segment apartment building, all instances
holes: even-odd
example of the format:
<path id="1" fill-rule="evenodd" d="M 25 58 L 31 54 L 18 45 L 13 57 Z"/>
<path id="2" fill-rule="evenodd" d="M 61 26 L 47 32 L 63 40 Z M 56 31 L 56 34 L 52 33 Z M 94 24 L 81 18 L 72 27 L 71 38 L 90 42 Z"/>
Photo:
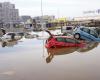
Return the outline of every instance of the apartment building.
<path id="1" fill-rule="evenodd" d="M 19 13 L 18 9 L 15 8 L 15 4 L 11 4 L 10 2 L 2 2 L 4 3 L 0 3 L 0 27 L 5 27 L 16 26 L 14 25 L 19 24 Z"/>

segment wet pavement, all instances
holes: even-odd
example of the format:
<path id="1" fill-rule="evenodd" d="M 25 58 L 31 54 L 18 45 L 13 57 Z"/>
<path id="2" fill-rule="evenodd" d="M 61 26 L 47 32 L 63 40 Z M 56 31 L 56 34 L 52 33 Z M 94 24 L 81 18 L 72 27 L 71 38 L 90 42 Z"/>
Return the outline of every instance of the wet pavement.
<path id="1" fill-rule="evenodd" d="M 90 42 L 83 48 L 72 47 L 64 48 L 60 48 L 46 49 L 44 46 L 44 40 L 39 40 L 35 38 L 31 39 L 27 39 L 23 38 L 23 39 L 16 41 L 12 41 L 3 46 L 2 42 L 0 42 L 0 80 L 100 80 L 100 62 L 99 64 L 100 56 L 100 44 L 98 43 Z"/>

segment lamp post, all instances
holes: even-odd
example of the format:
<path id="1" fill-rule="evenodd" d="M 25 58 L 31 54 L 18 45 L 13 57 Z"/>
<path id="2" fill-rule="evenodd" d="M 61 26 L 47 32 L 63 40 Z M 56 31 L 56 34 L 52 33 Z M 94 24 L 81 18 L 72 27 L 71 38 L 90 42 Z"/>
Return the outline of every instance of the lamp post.
<path id="1" fill-rule="evenodd" d="M 41 27 L 43 31 L 42 34 L 43 37 L 44 35 L 44 30 L 43 23 L 44 25 L 43 14 L 43 7 L 42 0 L 41 1 Z M 43 58 L 45 57 L 44 52 L 45 54 L 44 45 L 45 43 L 43 38 L 43 56 L 42 54 Z"/>
<path id="2" fill-rule="evenodd" d="M 43 9 L 42 0 L 41 1 L 41 16 L 43 16 Z"/>
<path id="3" fill-rule="evenodd" d="M 44 23 L 43 18 L 43 7 L 42 0 L 41 1 L 41 25 L 42 31 L 44 29 L 43 24 Z"/>

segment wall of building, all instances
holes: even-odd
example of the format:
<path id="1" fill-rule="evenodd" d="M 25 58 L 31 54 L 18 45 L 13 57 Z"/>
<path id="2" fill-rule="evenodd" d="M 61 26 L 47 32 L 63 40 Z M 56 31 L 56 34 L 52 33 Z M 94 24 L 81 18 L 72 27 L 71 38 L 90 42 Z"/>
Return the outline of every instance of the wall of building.
<path id="1" fill-rule="evenodd" d="M 0 22 L 3 23 L 4 26 L 9 26 L 11 24 L 18 24 L 19 22 L 19 13 L 18 9 L 16 9 L 14 4 L 12 4 L 9 2 L 2 2 L 4 3 L 0 3 Z"/>

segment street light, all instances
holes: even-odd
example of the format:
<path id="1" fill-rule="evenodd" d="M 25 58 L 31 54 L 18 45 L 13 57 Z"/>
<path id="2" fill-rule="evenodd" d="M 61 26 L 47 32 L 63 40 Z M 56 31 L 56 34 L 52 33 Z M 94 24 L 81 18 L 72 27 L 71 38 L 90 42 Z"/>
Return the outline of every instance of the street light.
<path id="1" fill-rule="evenodd" d="M 43 31 L 42 34 L 44 37 L 44 31 L 43 22 L 44 24 L 43 17 L 43 9 L 42 0 L 41 1 L 41 26 Z M 43 38 L 43 57 L 46 57 L 44 56 L 45 50 L 44 49 L 44 45 L 45 43 Z"/>
<path id="2" fill-rule="evenodd" d="M 44 30 L 43 23 L 44 23 L 43 18 L 43 7 L 42 0 L 41 1 L 41 26 L 42 30 Z M 43 34 L 43 33 L 42 32 L 42 34 Z"/>

